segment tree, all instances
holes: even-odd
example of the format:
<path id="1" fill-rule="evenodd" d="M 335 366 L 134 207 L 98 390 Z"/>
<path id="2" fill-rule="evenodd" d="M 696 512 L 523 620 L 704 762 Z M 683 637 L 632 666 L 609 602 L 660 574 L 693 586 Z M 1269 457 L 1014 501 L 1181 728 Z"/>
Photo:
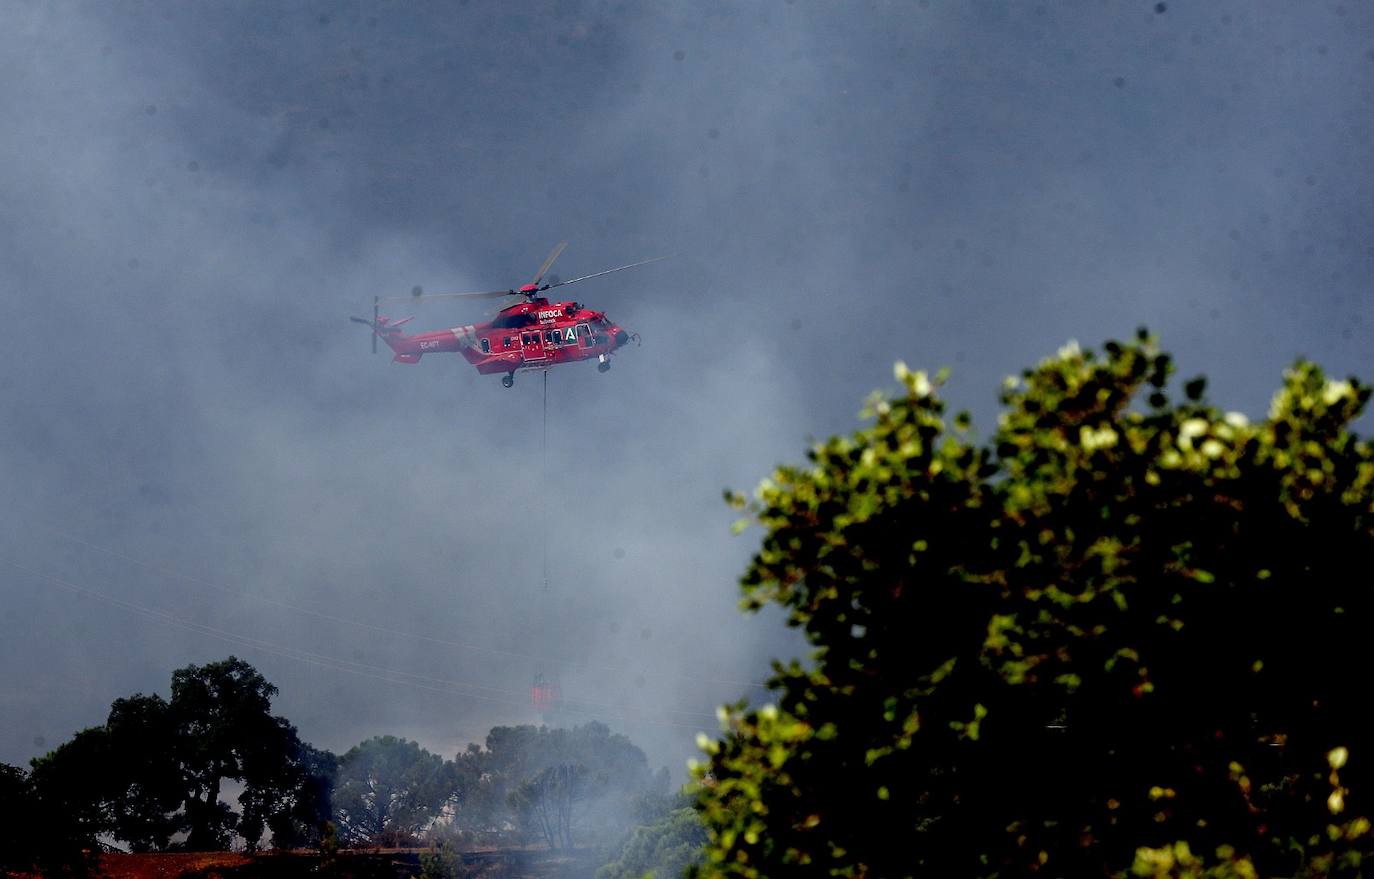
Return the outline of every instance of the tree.
<path id="1" fill-rule="evenodd" d="M 270 713 L 270 703 L 277 690 L 246 662 L 232 657 L 220 662 L 182 668 L 173 673 L 171 709 L 180 767 L 187 784 L 184 809 L 190 830 L 185 846 L 192 851 L 225 849 L 238 828 L 235 813 L 219 799 L 225 780 L 241 781 L 251 802 L 259 789 L 271 784 L 275 773 L 289 757 L 290 736 Z M 256 844 L 262 827 L 244 827 L 252 835 L 248 844 Z"/>
<path id="2" fill-rule="evenodd" d="M 449 805 L 456 802 L 460 795 L 457 773 L 452 765 L 411 741 L 387 735 L 369 739 L 351 749 L 340 759 L 334 802 L 337 825 L 344 840 L 353 844 L 370 843 L 387 834 L 403 838 L 418 835 Z"/>
<path id="3" fill-rule="evenodd" d="M 138 851 L 165 850 L 177 833 L 186 832 L 185 849 L 206 850 L 226 848 L 235 834 L 241 835 L 252 849 L 270 827 L 279 846 L 308 841 L 328 817 L 328 794 L 334 758 L 300 741 L 295 728 L 282 718 L 270 715 L 270 700 L 277 690 L 246 662 L 233 657 L 220 662 L 180 669 L 173 674 L 171 700 L 140 694 L 113 702 L 106 724 L 79 732 L 71 740 L 33 763 L 32 783 L 38 800 L 78 836 L 92 843 L 105 833 Z M 219 798 L 225 781 L 239 782 L 242 816 Z"/>
<path id="4" fill-rule="evenodd" d="M 186 829 L 186 822 L 177 810 L 185 798 L 183 775 L 175 760 L 169 759 L 178 749 L 169 705 L 161 697 L 137 695 L 113 702 L 104 730 L 106 740 L 103 771 L 109 780 L 108 785 L 101 793 L 110 818 L 109 833 L 126 842 L 135 853 L 167 849 L 173 834 Z"/>
<path id="5" fill-rule="evenodd" d="M 480 875 L 479 871 L 466 868 L 460 851 L 448 842 L 440 841 L 419 855 L 420 872 L 419 879 L 465 879 L 470 876 Z"/>
<path id="6" fill-rule="evenodd" d="M 518 786 L 509 796 L 511 806 L 527 825 L 537 827 L 545 842 L 551 849 L 570 848 L 574 845 L 572 826 L 572 819 L 575 805 L 591 794 L 595 780 L 590 778 L 586 765 L 564 763 L 547 767 Z"/>
<path id="7" fill-rule="evenodd" d="M 95 846 L 94 838 L 82 835 L 66 820 L 66 816 L 49 808 L 36 794 L 31 777 L 18 767 L 0 763 L 0 875 L 29 874 L 49 876 L 84 875 L 89 872 L 90 863 L 85 850 Z"/>
<path id="8" fill-rule="evenodd" d="M 510 806 L 510 796 L 519 785 L 548 764 L 535 762 L 535 754 L 540 750 L 538 746 L 539 728 L 531 725 L 496 727 L 490 730 L 483 746 L 473 743 L 454 759 L 458 770 L 468 782 L 467 795 L 454 820 L 460 830 L 488 840 L 495 840 L 507 836 L 514 827 L 515 817 Z"/>
<path id="9" fill-rule="evenodd" d="M 710 833 L 704 876 L 906 876 L 1125 875 L 1352 875 L 1374 848 L 1363 816 L 1374 773 L 1362 676 L 1374 595 L 1362 573 L 1374 568 L 1374 453 L 1349 430 L 1371 394 L 1358 380 L 1331 381 L 1306 361 L 1286 372 L 1267 419 L 1256 424 L 1208 405 L 1201 378 L 1186 383 L 1182 400 L 1166 392 L 1173 364 L 1142 331 L 1132 343 L 1108 342 L 1104 357 L 1071 345 L 1006 385 L 999 428 L 985 445 L 974 441 L 963 413 L 948 426 L 932 380 L 897 365 L 905 395 L 870 401 L 871 427 L 814 446 L 805 467 L 780 467 L 752 501 L 730 495 L 766 532 L 742 582 L 746 608 L 778 603 L 814 647 L 812 663 L 774 664 L 775 705 L 732 707 L 723 740 L 705 743 L 710 763 L 700 768 L 699 806 Z"/>
<path id="10" fill-rule="evenodd" d="M 281 718 L 275 718 L 280 731 L 273 746 L 262 749 L 254 755 L 254 762 L 263 761 L 266 765 L 254 768 L 252 774 L 259 781 L 239 794 L 242 816 L 238 832 L 255 845 L 265 829 L 270 830 L 273 847 L 284 849 L 319 844 L 332 816 L 332 794 L 338 762 L 336 755 L 299 741 L 295 728 Z"/>
<path id="11" fill-rule="evenodd" d="M 183 777 L 174 756 L 176 750 L 168 706 L 160 697 L 137 695 L 113 702 L 106 724 L 82 730 L 50 753 L 33 761 L 33 783 L 37 795 L 52 811 L 65 816 L 64 824 L 91 845 L 101 834 L 109 834 L 138 852 L 166 849 L 172 836 L 187 825 L 177 810 L 184 797 Z"/>
<path id="12" fill-rule="evenodd" d="M 467 780 L 465 801 L 453 819 L 458 830 L 482 836 L 506 837 L 515 832 L 534 839 L 542 839 L 551 847 L 570 846 L 573 841 L 612 840 L 630 826 L 636 797 L 666 786 L 666 775 L 651 774 L 644 753 L 625 736 L 612 733 L 606 725 L 594 721 L 571 729 L 525 726 L 492 728 L 483 747 L 471 746 L 455 760 L 459 771 Z"/>
<path id="13" fill-rule="evenodd" d="M 0 762 L 0 871 L 9 872 L 29 869 L 33 863 L 27 856 L 23 831 L 27 829 L 28 815 L 32 808 L 32 797 L 26 773 L 22 769 Z"/>
<path id="14" fill-rule="evenodd" d="M 34 858 L 27 837 L 29 817 L 34 805 L 31 791 L 26 773 L 22 769 L 0 762 L 0 874 L 32 870 Z"/>
<path id="15" fill-rule="evenodd" d="M 683 875 L 687 868 L 700 860 L 707 840 L 706 828 L 689 798 L 682 793 L 667 799 L 667 807 L 647 821 L 634 829 L 622 844 L 615 858 L 597 870 L 596 879 L 673 879 Z"/>
<path id="16" fill-rule="evenodd" d="M 109 731 L 102 726 L 78 731 L 72 739 L 46 755 L 31 762 L 32 770 L 29 779 L 35 801 L 45 814 L 60 815 L 64 831 L 87 847 L 95 847 L 97 838 L 102 834 L 113 832 L 115 806 L 111 797 L 117 787 L 118 762 L 111 753 Z"/>

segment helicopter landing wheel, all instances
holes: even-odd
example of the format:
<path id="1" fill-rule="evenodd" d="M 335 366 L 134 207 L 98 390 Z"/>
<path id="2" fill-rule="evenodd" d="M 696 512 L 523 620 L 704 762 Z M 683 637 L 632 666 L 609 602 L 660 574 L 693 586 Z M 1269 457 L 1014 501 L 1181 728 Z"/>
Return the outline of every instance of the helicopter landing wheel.
<path id="1" fill-rule="evenodd" d="M 597 367 L 599 372 L 604 373 L 610 369 L 611 365 L 605 354 L 599 356 Z"/>
<path id="2" fill-rule="evenodd" d="M 508 373 L 502 377 L 501 381 L 503 386 L 506 388 L 512 388 L 514 381 L 514 373 Z"/>

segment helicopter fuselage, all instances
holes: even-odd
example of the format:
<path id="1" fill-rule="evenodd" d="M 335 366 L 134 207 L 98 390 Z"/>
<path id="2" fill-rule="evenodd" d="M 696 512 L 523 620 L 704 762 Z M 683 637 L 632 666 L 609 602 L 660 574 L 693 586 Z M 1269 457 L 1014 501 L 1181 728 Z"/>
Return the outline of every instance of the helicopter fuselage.
<path id="1" fill-rule="evenodd" d="M 550 303 L 540 297 L 504 309 L 490 322 L 406 335 L 399 328 L 400 321 L 394 323 L 380 317 L 375 328 L 378 336 L 394 351 L 393 362 L 415 364 L 426 354 L 458 352 L 482 374 L 507 373 L 529 370 L 544 370 L 563 363 L 594 359 L 605 368 L 609 355 L 629 342 L 632 336 L 600 312 L 585 308 L 574 302 Z"/>

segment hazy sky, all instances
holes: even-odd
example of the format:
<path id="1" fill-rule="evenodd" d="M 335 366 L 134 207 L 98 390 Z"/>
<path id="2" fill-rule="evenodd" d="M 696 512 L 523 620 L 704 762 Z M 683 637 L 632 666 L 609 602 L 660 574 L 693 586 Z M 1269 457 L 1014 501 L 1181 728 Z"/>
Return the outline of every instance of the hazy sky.
<path id="1" fill-rule="evenodd" d="M 759 536 L 731 537 L 722 488 L 751 488 L 775 463 L 800 460 L 809 438 L 852 429 L 866 393 L 892 387 L 891 362 L 955 370 L 946 395 L 988 431 L 999 381 L 1074 338 L 1090 346 L 1148 324 L 1189 374 L 1208 373 L 1213 403 L 1261 416 L 1286 364 L 1306 354 L 1336 373 L 1374 377 L 1369 344 L 1374 237 L 1374 10 L 1366 3 L 1081 0 L 1077 2 L 510 2 L 0 2 L 0 490 L 0 761 L 22 764 L 103 718 L 114 697 L 166 690 L 172 669 L 239 654 L 281 688 L 275 705 L 312 743 L 340 751 L 374 734 L 405 735 L 449 755 L 496 724 L 537 722 L 527 690 L 536 671 L 558 675 L 577 721 L 599 716 L 679 774 L 697 730 L 714 731 L 713 706 L 757 691 L 770 658 L 803 650 L 775 614 L 741 617 L 736 583 Z M 671 252 L 674 258 L 568 289 L 644 338 L 603 375 L 586 363 L 550 373 L 547 464 L 543 462 L 540 376 L 523 373 L 510 391 L 453 355 L 393 366 L 347 316 L 367 313 L 374 295 L 518 286 L 564 238 L 563 278 Z M 414 312 L 420 330 L 481 320 L 482 305 L 426 304 Z"/>

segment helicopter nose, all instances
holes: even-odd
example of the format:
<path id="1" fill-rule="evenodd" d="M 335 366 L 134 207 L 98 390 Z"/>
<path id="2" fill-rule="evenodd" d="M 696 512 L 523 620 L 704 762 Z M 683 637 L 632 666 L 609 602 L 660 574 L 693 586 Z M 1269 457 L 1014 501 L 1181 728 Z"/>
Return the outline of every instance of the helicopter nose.
<path id="1" fill-rule="evenodd" d="M 617 348 L 628 344 L 630 339 L 629 334 L 622 330 L 617 330 L 614 335 Z"/>

